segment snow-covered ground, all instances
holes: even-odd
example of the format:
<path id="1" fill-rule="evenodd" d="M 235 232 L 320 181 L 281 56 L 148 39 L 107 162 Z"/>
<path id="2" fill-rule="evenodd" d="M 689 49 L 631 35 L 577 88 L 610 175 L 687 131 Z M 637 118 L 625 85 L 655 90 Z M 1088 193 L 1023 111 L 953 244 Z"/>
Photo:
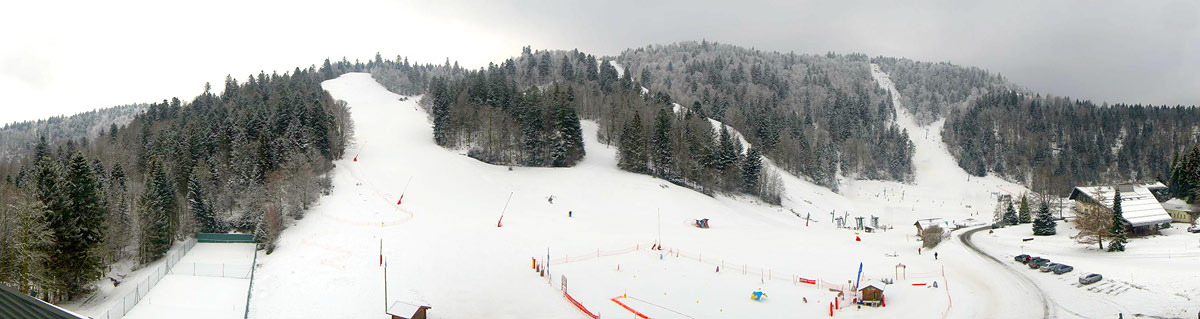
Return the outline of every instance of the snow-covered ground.
<path id="1" fill-rule="evenodd" d="M 120 316 L 137 302 L 139 295 L 144 296 L 149 289 L 148 281 L 153 277 L 157 278 L 167 273 L 168 259 L 173 263 L 180 260 L 195 244 L 194 240 L 176 242 L 165 257 L 147 264 L 139 266 L 133 258 L 128 258 L 112 265 L 110 270 L 96 284 L 96 289 L 89 295 L 83 298 L 79 298 L 59 305 L 63 308 L 93 318 L 115 318 Z"/>
<path id="2" fill-rule="evenodd" d="M 250 282 L 249 271 L 255 255 L 255 244 L 215 243 L 200 243 L 195 245 L 150 291 L 124 318 L 138 319 L 143 318 L 226 318 L 230 319 L 244 317 L 246 300 Z"/>
<path id="3" fill-rule="evenodd" d="M 605 317 L 632 317 L 631 311 L 611 300 L 616 297 L 625 305 L 653 317 L 734 318 L 763 317 L 812 317 L 828 315 L 828 305 L 837 294 L 827 289 L 854 280 L 861 262 L 864 279 L 897 279 L 886 288 L 887 308 L 840 309 L 838 316 L 906 318 L 1024 318 L 1058 316 L 1043 313 L 1042 300 L 1014 273 L 973 253 L 955 239 L 918 255 L 913 221 L 922 218 L 990 220 L 996 194 L 1024 191 L 1021 186 L 992 177 L 972 178 L 956 166 L 940 140 L 940 121 L 928 127 L 917 126 L 900 110 L 898 123 L 909 131 L 916 147 L 914 183 L 847 180 L 839 194 L 785 173 L 783 207 L 764 205 L 750 197 L 707 196 L 652 177 L 617 170 L 615 148 L 598 143 L 596 122 L 583 121 L 587 157 L 573 168 L 526 168 L 489 165 L 434 145 L 427 113 L 416 106 L 416 97 L 402 101 L 363 73 L 351 73 L 322 84 L 336 98 L 348 102 L 356 125 L 357 144 L 348 157 L 335 162 L 332 193 L 284 232 L 273 255 L 259 257 L 250 312 L 253 318 L 386 318 L 384 307 L 394 300 L 428 302 L 432 318 L 585 318 L 560 292 L 566 277 L 570 294 L 583 305 Z M 877 216 L 893 230 L 868 233 L 833 227 L 831 211 L 838 216 Z M 531 259 L 545 260 L 549 254 L 551 276 L 541 277 L 531 269 Z M 701 229 L 690 225 L 697 218 L 710 218 L 711 229 Z M 750 301 L 750 293 L 760 288 L 769 295 L 764 301 Z M 881 86 L 892 89 L 886 75 L 872 67 Z M 652 251 L 646 246 L 660 238 L 667 250 Z M 381 253 L 388 263 L 386 283 L 380 261 Z M 797 217 L 793 212 L 814 216 L 810 222 Z M 817 284 L 802 283 L 796 278 L 813 279 Z"/>
<path id="4" fill-rule="evenodd" d="M 1085 245 L 1077 243 L 1070 237 L 1078 233 L 1072 224 L 1059 221 L 1056 236 L 1033 236 L 1030 224 L 1007 227 L 990 234 L 981 233 L 975 236 L 974 243 L 1009 266 L 1025 274 L 1047 293 L 1059 315 L 1067 317 L 1075 316 L 1093 318 L 1110 317 L 1116 313 L 1167 318 L 1191 318 L 1200 310 L 1200 234 L 1185 233 L 1185 224 L 1175 224 L 1173 228 L 1164 230 L 1158 235 L 1130 239 L 1125 252 L 1110 253 L 1099 250 L 1097 245 Z M 1013 260 L 1018 253 L 1047 258 L 1056 263 L 1064 263 L 1076 267 L 1072 272 L 1061 275 L 1039 272 Z M 1077 278 L 1084 273 L 1100 273 L 1105 277 L 1104 281 L 1089 285 L 1081 285 Z"/>

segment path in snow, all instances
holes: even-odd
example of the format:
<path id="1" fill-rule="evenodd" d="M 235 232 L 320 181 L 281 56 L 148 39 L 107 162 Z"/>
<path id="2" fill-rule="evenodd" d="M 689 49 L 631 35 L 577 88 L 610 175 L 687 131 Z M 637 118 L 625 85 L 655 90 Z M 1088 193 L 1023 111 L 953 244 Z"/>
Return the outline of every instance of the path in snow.
<path id="1" fill-rule="evenodd" d="M 1024 187 L 992 176 L 982 177 L 972 177 L 958 166 L 942 141 L 940 132 L 945 118 L 926 126 L 917 125 L 908 112 L 901 104 L 901 97 L 890 77 L 875 64 L 870 64 L 872 75 L 880 87 L 890 92 L 896 112 L 896 124 L 908 132 L 914 146 L 913 163 L 915 178 L 913 185 L 888 186 L 889 182 L 854 181 L 847 192 L 863 196 L 877 189 L 892 190 L 901 189 L 904 194 L 922 194 L 926 203 L 915 202 L 910 204 L 915 211 L 919 206 L 930 211 L 931 215 L 938 215 L 937 211 L 961 211 L 959 218 L 969 217 L 989 223 L 997 194 L 1025 191 Z M 1028 294 L 1013 294 L 1025 290 L 1024 284 L 1010 280 L 997 280 L 996 273 L 1002 273 L 1001 266 L 986 262 L 968 253 L 969 243 L 945 242 L 937 249 L 954 253 L 945 255 L 949 265 L 947 274 L 955 288 L 961 304 L 964 299 L 971 298 L 967 303 L 975 306 L 952 309 L 953 317 L 1031 317 L 1031 308 L 1026 305 L 1046 302 L 1046 298 L 1035 298 Z"/>

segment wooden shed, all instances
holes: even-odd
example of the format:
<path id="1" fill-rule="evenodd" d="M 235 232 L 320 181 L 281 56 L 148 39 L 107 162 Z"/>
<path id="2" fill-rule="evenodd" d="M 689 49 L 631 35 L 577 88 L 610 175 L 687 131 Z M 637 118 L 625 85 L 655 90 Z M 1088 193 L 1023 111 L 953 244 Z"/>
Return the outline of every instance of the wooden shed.
<path id="1" fill-rule="evenodd" d="M 417 304 L 401 301 L 396 301 L 387 310 L 387 314 L 391 316 L 392 319 L 426 319 L 426 311 L 432 307 L 422 304 Z"/>
<path id="2" fill-rule="evenodd" d="M 885 286 L 882 282 L 876 281 L 869 281 L 862 284 L 858 290 L 860 298 L 860 302 L 867 305 L 878 306 L 882 304 L 883 300 L 883 294 Z"/>

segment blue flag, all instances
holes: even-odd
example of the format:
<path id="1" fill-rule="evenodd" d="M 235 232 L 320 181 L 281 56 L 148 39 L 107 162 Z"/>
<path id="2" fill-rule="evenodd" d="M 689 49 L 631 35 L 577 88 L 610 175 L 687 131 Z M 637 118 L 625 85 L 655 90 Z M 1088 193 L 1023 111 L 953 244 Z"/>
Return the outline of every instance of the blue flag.
<path id="1" fill-rule="evenodd" d="M 857 277 L 855 283 L 854 289 L 857 291 L 858 286 L 861 279 L 862 269 L 863 269 L 863 265 L 860 261 L 860 264 Z"/>

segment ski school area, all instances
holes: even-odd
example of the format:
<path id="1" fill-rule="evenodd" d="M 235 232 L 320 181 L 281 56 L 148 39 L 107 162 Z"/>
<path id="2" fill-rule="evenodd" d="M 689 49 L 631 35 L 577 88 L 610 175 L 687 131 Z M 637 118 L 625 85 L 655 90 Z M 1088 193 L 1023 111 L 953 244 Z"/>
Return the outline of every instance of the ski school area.
<path id="1" fill-rule="evenodd" d="M 894 273 L 884 276 L 880 274 L 864 275 L 859 267 L 857 276 L 851 268 L 846 281 L 840 278 L 807 276 L 793 268 L 774 268 L 722 259 L 718 256 L 705 256 L 701 251 L 687 251 L 666 246 L 659 247 L 652 242 L 615 250 L 598 250 L 594 252 L 568 256 L 531 258 L 531 276 L 562 292 L 563 299 L 590 318 L 611 317 L 665 318 L 726 318 L 798 316 L 874 317 L 884 314 L 884 308 L 896 308 L 885 313 L 902 313 L 904 308 L 927 307 L 930 300 L 944 300 L 949 307 L 949 296 L 944 288 L 946 278 L 938 271 L 912 273 L 903 265 L 898 265 Z"/>

